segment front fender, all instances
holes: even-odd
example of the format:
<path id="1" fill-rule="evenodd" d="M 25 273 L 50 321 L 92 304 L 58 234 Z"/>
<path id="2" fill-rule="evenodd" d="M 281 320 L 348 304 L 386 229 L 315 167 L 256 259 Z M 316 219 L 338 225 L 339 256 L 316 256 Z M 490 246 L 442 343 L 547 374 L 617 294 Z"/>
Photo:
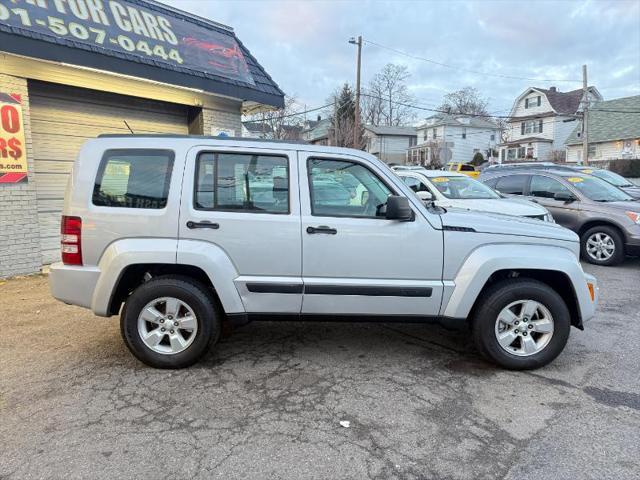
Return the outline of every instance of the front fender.
<path id="1" fill-rule="evenodd" d="M 595 279 L 586 276 L 574 253 L 567 248 L 549 245 L 498 244 L 482 246 L 472 252 L 459 269 L 453 281 L 455 285 L 451 294 L 448 299 L 443 299 L 442 316 L 456 318 L 467 318 L 479 294 L 493 273 L 503 270 L 513 270 L 524 269 L 561 272 L 569 278 L 575 292 L 579 310 L 578 315 L 584 322 L 594 316 L 596 303 L 591 301 L 587 281 L 594 283 Z"/>

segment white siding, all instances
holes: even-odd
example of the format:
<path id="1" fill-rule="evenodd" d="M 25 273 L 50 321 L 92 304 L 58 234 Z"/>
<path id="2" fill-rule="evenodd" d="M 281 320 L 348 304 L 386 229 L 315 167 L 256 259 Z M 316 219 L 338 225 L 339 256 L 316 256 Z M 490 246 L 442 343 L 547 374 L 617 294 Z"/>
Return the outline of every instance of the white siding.
<path id="1" fill-rule="evenodd" d="M 469 162 L 472 160 L 476 150 L 481 152 L 486 159 L 486 152 L 490 147 L 494 149 L 500 136 L 498 129 L 491 130 L 486 128 L 454 126 L 447 126 L 445 134 L 445 140 L 452 152 L 452 160 L 460 162 Z M 462 138 L 462 135 L 466 128 L 466 138 Z M 490 140 L 493 133 L 494 141 Z"/>
<path id="2" fill-rule="evenodd" d="M 518 102 L 512 115 L 514 117 L 526 116 L 535 115 L 542 113 L 553 111 L 553 109 L 551 105 L 548 101 L 545 95 L 541 92 L 533 91 L 526 95 Z M 525 108 L 525 103 L 526 99 L 531 99 L 532 103 L 539 95 L 541 98 L 541 105 Z"/>
<path id="3" fill-rule="evenodd" d="M 542 133 L 534 132 L 536 133 L 521 133 L 521 125 L 524 121 L 515 121 L 509 123 L 508 132 L 510 141 L 517 141 L 522 138 L 526 138 L 533 137 L 554 140 L 554 137 L 556 129 L 556 125 L 555 121 L 557 117 L 551 116 L 542 118 L 531 120 L 535 122 L 538 127 L 538 123 L 541 119 L 543 122 Z"/>
<path id="4" fill-rule="evenodd" d="M 436 127 L 428 126 L 424 126 L 424 125 L 417 128 L 417 139 L 418 143 L 423 143 L 427 141 L 438 140 L 442 140 L 443 136 L 445 132 L 445 126 L 441 125 Z M 436 134 L 435 139 L 433 133 L 435 128 Z M 449 126 L 446 127 L 448 130 Z"/>
<path id="5" fill-rule="evenodd" d="M 640 158 L 640 146 L 636 139 L 627 141 L 628 148 L 625 148 L 625 141 L 617 141 L 603 142 L 589 145 L 591 146 L 595 145 L 595 154 L 589 157 L 590 160 L 607 160 L 623 158 Z M 582 160 L 582 145 L 571 145 L 566 148 L 568 162 L 577 162 Z"/>

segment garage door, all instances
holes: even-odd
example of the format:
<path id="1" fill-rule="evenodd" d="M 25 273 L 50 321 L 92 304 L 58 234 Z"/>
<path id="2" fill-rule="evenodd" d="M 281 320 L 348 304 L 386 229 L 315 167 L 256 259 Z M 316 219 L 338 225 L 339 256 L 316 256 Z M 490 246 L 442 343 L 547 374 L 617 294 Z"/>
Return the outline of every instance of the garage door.
<path id="1" fill-rule="evenodd" d="M 43 265 L 59 260 L 59 240 L 60 218 L 67 178 L 79 150 L 85 140 L 104 133 L 130 133 L 125 121 L 135 133 L 163 133 L 188 134 L 188 107 L 179 105 L 96 91 L 34 81 L 29 81 L 29 90 L 38 213 Z"/>

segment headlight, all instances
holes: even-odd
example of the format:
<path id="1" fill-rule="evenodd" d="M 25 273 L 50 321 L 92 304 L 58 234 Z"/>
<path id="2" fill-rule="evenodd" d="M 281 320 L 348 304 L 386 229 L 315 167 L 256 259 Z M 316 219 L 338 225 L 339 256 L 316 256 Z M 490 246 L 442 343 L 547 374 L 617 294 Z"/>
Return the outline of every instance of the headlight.
<path id="1" fill-rule="evenodd" d="M 635 223 L 640 225 L 640 213 L 636 212 L 629 211 L 625 211 L 626 215 Z"/>
<path id="2" fill-rule="evenodd" d="M 547 213 L 544 217 L 544 220 L 548 222 L 555 223 L 555 221 L 551 213 Z"/>

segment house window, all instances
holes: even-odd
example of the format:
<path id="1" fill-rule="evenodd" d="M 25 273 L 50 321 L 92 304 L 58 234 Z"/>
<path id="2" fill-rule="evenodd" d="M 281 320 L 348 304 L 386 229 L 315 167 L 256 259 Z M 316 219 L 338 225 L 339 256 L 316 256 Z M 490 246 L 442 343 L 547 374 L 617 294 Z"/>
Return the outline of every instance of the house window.
<path id="1" fill-rule="evenodd" d="M 526 109 L 531 108 L 538 107 L 536 106 L 541 106 L 541 96 L 527 98 L 525 98 L 525 107 Z"/>
<path id="2" fill-rule="evenodd" d="M 411 147 L 416 145 L 417 143 L 417 137 L 413 136 L 411 137 L 409 137 L 409 146 Z"/>
<path id="3" fill-rule="evenodd" d="M 435 139 L 437 138 L 437 130 L 438 129 L 434 128 L 432 130 L 432 138 Z"/>
<path id="4" fill-rule="evenodd" d="M 467 135 L 467 129 L 465 128 L 463 128 L 462 133 L 462 139 L 466 139 Z"/>
<path id="5" fill-rule="evenodd" d="M 596 157 L 596 152 L 597 152 L 595 144 L 589 144 L 588 147 L 588 158 L 592 158 Z"/>
<path id="6" fill-rule="evenodd" d="M 491 134 L 490 139 L 490 141 L 495 141 L 495 134 Z"/>
<path id="7" fill-rule="evenodd" d="M 543 129 L 543 120 L 530 120 L 521 123 L 521 134 L 542 133 Z"/>
<path id="8" fill-rule="evenodd" d="M 526 157 L 526 148 L 524 147 L 519 147 L 517 150 L 517 157 L 518 159 L 522 159 Z"/>

